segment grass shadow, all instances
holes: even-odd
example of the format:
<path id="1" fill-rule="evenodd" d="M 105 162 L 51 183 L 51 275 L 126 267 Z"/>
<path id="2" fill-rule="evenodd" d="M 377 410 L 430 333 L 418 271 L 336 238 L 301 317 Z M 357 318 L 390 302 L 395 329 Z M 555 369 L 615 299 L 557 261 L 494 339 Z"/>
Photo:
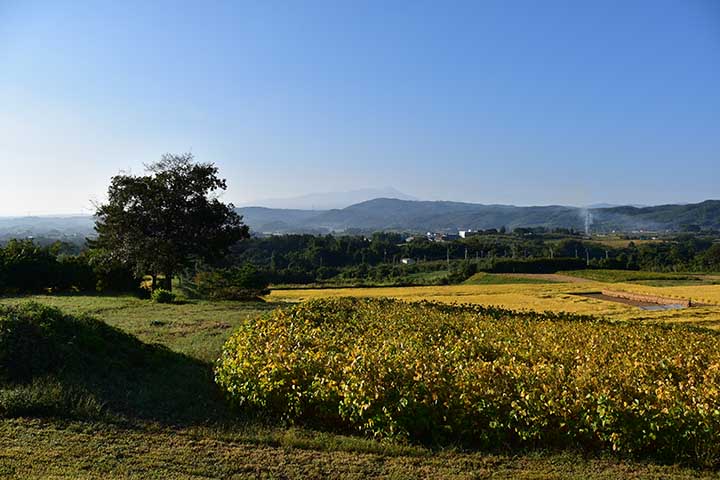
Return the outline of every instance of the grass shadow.
<path id="1" fill-rule="evenodd" d="M 205 424 L 230 418 L 222 393 L 214 382 L 212 365 L 157 344 L 146 344 L 135 337 L 91 317 L 65 315 L 60 310 L 34 303 L 10 307 L 0 307 L 0 411 L 0 416 L 55 416 L 72 417 L 103 416 L 145 420 L 166 424 Z"/>

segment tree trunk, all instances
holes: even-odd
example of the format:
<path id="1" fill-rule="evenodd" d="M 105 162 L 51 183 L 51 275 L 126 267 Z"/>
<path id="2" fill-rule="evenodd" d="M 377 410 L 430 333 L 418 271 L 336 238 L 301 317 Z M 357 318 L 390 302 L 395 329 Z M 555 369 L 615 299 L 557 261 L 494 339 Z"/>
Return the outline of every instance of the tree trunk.
<path id="1" fill-rule="evenodd" d="M 164 289 L 170 291 L 172 291 L 172 282 L 173 274 L 171 273 L 166 273 L 163 280 L 162 287 Z"/>

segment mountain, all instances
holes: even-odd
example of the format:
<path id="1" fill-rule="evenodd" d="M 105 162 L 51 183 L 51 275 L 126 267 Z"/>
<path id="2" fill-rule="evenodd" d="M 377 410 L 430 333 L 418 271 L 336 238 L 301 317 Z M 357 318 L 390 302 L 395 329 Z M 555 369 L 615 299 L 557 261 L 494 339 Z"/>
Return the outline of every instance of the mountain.
<path id="1" fill-rule="evenodd" d="M 66 216 L 36 216 L 14 217 L 0 217 L 0 240 L 13 238 L 44 237 L 52 239 L 83 239 L 94 234 L 94 217 L 87 215 L 70 215 Z"/>
<path id="2" fill-rule="evenodd" d="M 357 229 L 365 231 L 386 230 L 397 230 L 418 232 L 433 231 L 455 231 L 459 229 L 475 229 L 529 227 L 562 227 L 583 230 L 587 222 L 591 231 L 630 230 L 679 230 L 688 225 L 694 224 L 706 228 L 720 228 L 720 200 L 709 200 L 698 204 L 639 207 L 626 206 L 607 208 L 583 208 L 563 206 L 537 206 L 523 207 L 504 205 L 489 205 L 443 201 L 411 201 L 387 198 L 378 198 L 342 208 L 323 211 L 246 208 L 238 209 L 252 229 L 259 232 L 327 232 Z"/>
<path id="3" fill-rule="evenodd" d="M 581 208 L 590 209 L 602 209 L 619 207 L 624 206 L 631 206 L 639 208 L 643 208 L 649 205 L 637 204 L 620 204 L 600 203 L 597 204 L 586 205 Z"/>
<path id="4" fill-rule="evenodd" d="M 404 200 L 418 200 L 392 187 L 385 187 L 377 189 L 363 189 L 341 192 L 314 193 L 296 197 L 259 200 L 252 202 L 251 206 L 260 206 L 268 208 L 302 210 L 320 210 L 341 209 L 358 203 L 377 198 L 392 198 Z"/>
<path id="5" fill-rule="evenodd" d="M 311 210 L 289 209 L 276 209 L 264 207 L 244 207 L 235 209 L 243 218 L 243 222 L 250 226 L 251 230 L 255 232 L 282 232 L 305 233 L 324 233 L 322 229 L 313 228 L 312 226 L 304 227 L 305 224 L 312 225 L 312 220 L 323 211 Z"/>
<path id="6" fill-rule="evenodd" d="M 638 229 L 652 230 L 679 229 L 689 225 L 696 225 L 707 228 L 720 228 L 720 200 L 708 200 L 700 203 L 679 205 L 673 204 L 638 208 L 631 206 L 624 206 L 595 210 L 591 210 L 594 224 L 601 228 L 611 228 L 619 230 Z"/>
<path id="7" fill-rule="evenodd" d="M 592 232 L 647 230 L 651 231 L 682 230 L 691 225 L 720 230 L 720 200 L 708 200 L 700 203 L 679 205 L 675 204 L 646 207 L 622 206 L 607 208 L 583 208 L 563 206 L 538 206 L 522 207 L 507 205 L 489 205 L 444 201 L 414 201 L 389 198 L 378 198 L 351 205 L 341 209 L 319 210 L 297 209 L 281 209 L 262 207 L 244 207 L 236 209 L 254 233 L 307 233 L 318 234 L 354 230 L 366 232 L 384 230 L 415 232 L 439 231 L 454 232 L 461 229 L 475 229 L 529 227 L 562 227 L 584 230 L 586 222 Z M 63 239 L 81 242 L 85 237 L 93 235 L 94 218 L 90 216 L 60 216 L 56 217 L 0 217 L 0 241 L 12 238 L 41 237 L 48 239 Z"/>
<path id="8" fill-rule="evenodd" d="M 381 229 L 422 231 L 433 230 L 452 230 L 472 228 L 481 229 L 500 227 L 504 225 L 510 227 L 521 226 L 538 226 L 546 224 L 549 219 L 557 219 L 557 223 L 574 223 L 578 220 L 576 211 L 571 207 L 552 206 L 548 207 L 518 207 L 502 205 L 487 205 L 442 201 L 409 201 L 381 198 L 357 204 L 341 210 L 332 210 L 317 216 L 311 221 L 317 226 L 341 230 L 349 228 L 357 228 L 365 230 L 383 230 Z"/>

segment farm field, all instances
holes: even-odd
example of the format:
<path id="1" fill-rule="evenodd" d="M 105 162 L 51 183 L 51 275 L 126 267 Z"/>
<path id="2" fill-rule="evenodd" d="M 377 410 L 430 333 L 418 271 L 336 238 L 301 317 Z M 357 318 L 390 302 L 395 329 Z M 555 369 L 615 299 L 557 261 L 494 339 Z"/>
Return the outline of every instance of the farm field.
<path id="1" fill-rule="evenodd" d="M 555 311 L 595 315 L 617 320 L 639 320 L 653 322 L 681 322 L 720 330 L 720 285 L 709 284 L 660 287 L 628 282 L 602 282 L 580 277 L 583 281 L 570 280 L 570 271 L 558 275 L 506 274 L 511 279 L 506 283 L 468 284 L 440 286 L 316 289 L 273 290 L 267 298 L 270 302 L 294 302 L 317 298 L 350 296 L 363 297 L 388 297 L 411 301 L 428 300 L 449 303 L 467 303 L 498 306 L 515 310 Z M 578 295 L 585 292 L 598 292 L 603 290 L 610 290 L 656 296 L 670 299 L 689 300 L 703 305 L 685 309 L 656 311 L 651 311 L 620 303 L 588 298 Z"/>
<path id="2" fill-rule="evenodd" d="M 170 355 L 171 362 L 155 373 L 150 372 L 152 378 L 169 377 L 166 382 L 148 387 L 157 394 L 152 410 L 136 412 L 151 419 L 121 418 L 115 420 L 58 418 L 7 418 L 0 420 L 0 476 L 4 478 L 385 478 L 528 478 L 612 479 L 617 478 L 714 478 L 714 473 L 675 465 L 662 465 L 603 455 L 558 451 L 473 452 L 454 448 L 432 448 L 377 441 L 288 426 L 267 419 L 240 415 L 229 411 L 215 400 L 218 392 L 208 373 L 231 332 L 250 318 L 272 310 L 278 304 L 251 302 L 192 302 L 175 305 L 161 305 L 131 297 L 83 295 L 39 295 L 24 297 L 0 297 L 0 305 L 19 305 L 29 300 L 61 308 L 68 313 L 87 314 L 134 335 L 147 344 L 159 344 L 184 356 Z M 186 376 L 203 373 L 183 364 L 183 358 L 196 359 L 209 375 L 196 381 Z M 193 410 L 179 422 L 166 411 L 193 404 L 203 405 Z M 172 384 L 185 377 L 188 385 Z"/>
<path id="3" fill-rule="evenodd" d="M 612 283 L 621 282 L 628 282 L 642 284 L 646 284 L 651 286 L 702 285 L 707 285 L 720 284 L 720 275 L 708 274 L 664 272 L 635 271 L 629 270 L 614 270 L 595 269 L 591 270 L 580 270 L 561 272 L 558 274 L 566 277 Z"/>
<path id="4" fill-rule="evenodd" d="M 631 243 L 636 245 L 653 244 L 659 244 L 665 241 L 661 239 L 630 239 L 607 237 L 602 237 L 598 236 L 592 238 L 592 241 L 600 244 L 615 248 L 623 248 L 627 247 Z"/>
<path id="5" fill-rule="evenodd" d="M 483 302 L 520 309 L 551 309 L 604 314 L 616 318 L 674 321 L 671 315 L 693 313 L 689 322 L 713 327 L 720 317 L 719 306 L 669 312 L 647 312 L 617 304 L 576 297 L 571 293 L 587 289 L 588 283 L 535 283 L 527 284 L 471 285 L 432 287 L 272 291 L 266 302 L 218 302 L 196 301 L 172 305 L 156 304 L 129 296 L 73 295 L 43 295 L 20 297 L 0 297 L 0 305 L 16 305 L 31 300 L 74 314 L 89 314 L 150 344 L 161 344 L 171 352 L 196 361 L 208 375 L 185 386 L 171 385 L 171 380 L 196 371 L 178 363 L 156 374 L 168 377 L 167 385 L 158 385 L 159 394 L 180 396 L 168 406 L 198 404 L 214 408 L 212 415 L 198 409 L 179 422 L 155 413 L 168 409 L 162 404 L 152 408 L 151 419 L 105 419 L 9 418 L 0 420 L 0 476 L 4 478 L 424 478 L 658 478 L 717 478 L 714 472 L 603 455 L 558 451 L 476 452 L 453 448 L 431 448 L 378 441 L 323 432 L 305 427 L 289 427 L 275 420 L 232 412 L 216 402 L 217 391 L 210 374 L 213 362 L 219 357 L 223 345 L 232 332 L 252 318 L 286 303 L 317 296 L 389 296 L 412 300 L 430 299 L 452 303 Z M 704 296 L 717 299 L 719 287 L 711 286 Z M 613 288 L 644 289 L 650 287 L 613 284 Z"/>

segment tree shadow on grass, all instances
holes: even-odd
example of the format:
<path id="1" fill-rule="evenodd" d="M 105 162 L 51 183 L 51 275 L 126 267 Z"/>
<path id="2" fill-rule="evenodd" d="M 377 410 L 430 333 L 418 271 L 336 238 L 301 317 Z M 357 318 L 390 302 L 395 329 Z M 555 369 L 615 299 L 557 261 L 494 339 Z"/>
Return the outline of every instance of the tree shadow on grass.
<path id="1" fill-rule="evenodd" d="M 47 416 L 78 417 L 97 416 L 147 420 L 167 424 L 204 424 L 224 421 L 231 418 L 222 394 L 214 381 L 211 364 L 174 352 L 161 345 L 143 343 L 135 337 L 91 317 L 65 315 L 60 310 L 35 303 L 29 303 L 13 307 L 0 307 L 0 412 L 0 416 Z"/>

